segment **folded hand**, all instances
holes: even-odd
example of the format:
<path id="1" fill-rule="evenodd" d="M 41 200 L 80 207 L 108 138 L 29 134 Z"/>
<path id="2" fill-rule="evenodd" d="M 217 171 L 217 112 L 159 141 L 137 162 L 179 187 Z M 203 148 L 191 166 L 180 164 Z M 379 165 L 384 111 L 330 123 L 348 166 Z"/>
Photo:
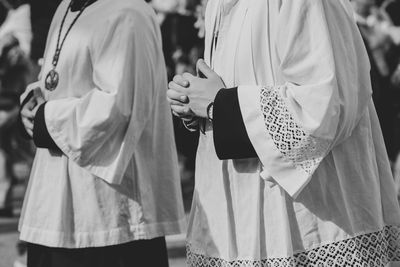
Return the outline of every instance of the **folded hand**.
<path id="1" fill-rule="evenodd" d="M 21 119 L 27 133 L 32 137 L 33 135 L 33 124 L 36 113 L 41 104 L 42 104 L 46 101 L 45 100 L 43 96 L 39 87 L 33 89 L 33 93 L 34 92 L 32 96 L 26 104 L 22 107 L 21 112 Z"/>
<path id="2" fill-rule="evenodd" d="M 198 73 L 205 77 L 205 78 L 196 77 L 188 73 L 175 76 L 173 81 L 169 83 L 169 89 L 167 93 L 168 100 L 175 115 L 181 118 L 190 118 L 194 116 L 205 118 L 207 117 L 207 106 L 214 101 L 216 95 L 220 89 L 225 88 L 225 86 L 222 80 L 203 60 L 199 60 L 197 64 Z"/>

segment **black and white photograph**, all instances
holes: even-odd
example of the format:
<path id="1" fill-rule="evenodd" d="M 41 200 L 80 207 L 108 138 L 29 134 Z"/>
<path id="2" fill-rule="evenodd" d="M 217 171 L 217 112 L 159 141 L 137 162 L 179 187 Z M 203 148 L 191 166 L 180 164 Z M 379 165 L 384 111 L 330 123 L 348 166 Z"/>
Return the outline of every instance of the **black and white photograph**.
<path id="1" fill-rule="evenodd" d="M 400 0 L 0 0 L 0 267 L 400 267 Z"/>

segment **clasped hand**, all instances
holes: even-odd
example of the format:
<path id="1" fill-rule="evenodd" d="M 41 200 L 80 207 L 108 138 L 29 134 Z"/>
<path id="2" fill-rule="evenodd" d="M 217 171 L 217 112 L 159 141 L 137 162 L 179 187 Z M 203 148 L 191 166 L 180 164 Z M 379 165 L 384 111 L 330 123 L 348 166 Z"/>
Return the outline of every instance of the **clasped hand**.
<path id="1" fill-rule="evenodd" d="M 167 93 L 167 99 L 175 116 L 184 119 L 191 119 L 194 117 L 207 118 L 207 106 L 214 101 L 216 95 L 220 89 L 225 88 L 225 86 L 221 78 L 201 59 L 197 63 L 198 76 L 204 76 L 203 78 L 194 76 L 192 74 L 186 73 L 182 75 L 176 75 L 169 84 L 169 89 Z"/>
<path id="2" fill-rule="evenodd" d="M 27 87 L 27 92 L 33 91 L 33 95 L 32 96 L 24 106 L 22 107 L 21 112 L 21 119 L 23 124 L 26 131 L 29 135 L 31 138 L 33 135 L 34 119 L 35 117 L 38 109 L 45 101 L 45 100 L 41 91 L 40 87 L 37 87 L 37 83 L 35 83 Z"/>

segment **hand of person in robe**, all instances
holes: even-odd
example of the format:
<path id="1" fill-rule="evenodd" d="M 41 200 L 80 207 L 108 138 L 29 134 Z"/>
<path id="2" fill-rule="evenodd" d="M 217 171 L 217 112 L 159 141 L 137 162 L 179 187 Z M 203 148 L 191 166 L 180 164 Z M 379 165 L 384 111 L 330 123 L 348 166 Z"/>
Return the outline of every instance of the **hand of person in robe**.
<path id="1" fill-rule="evenodd" d="M 196 77 L 188 73 L 184 73 L 181 77 L 180 75 L 175 76 L 174 81 L 170 82 L 168 93 L 168 100 L 175 115 L 181 118 L 195 116 L 203 118 L 207 118 L 207 108 L 210 103 L 214 101 L 216 95 L 220 89 L 225 88 L 225 85 L 220 77 L 201 59 L 197 63 L 198 73 L 205 78 Z M 186 81 L 187 86 L 181 86 Z"/>
<path id="2" fill-rule="evenodd" d="M 186 88 L 189 86 L 189 82 L 183 77 L 187 74 L 182 75 L 176 75 L 173 79 L 169 84 L 169 89 L 167 92 L 167 99 L 171 107 L 173 114 L 178 117 L 184 120 L 188 121 L 194 119 L 194 114 L 187 105 L 189 101 L 188 102 L 188 97 L 184 94 L 178 91 L 178 87 Z"/>
<path id="3" fill-rule="evenodd" d="M 33 122 L 36 115 L 36 113 L 38 109 L 45 101 L 45 100 L 41 92 L 41 90 L 38 86 L 37 88 L 33 89 L 34 93 L 33 95 L 26 104 L 22 107 L 21 112 L 21 119 L 26 131 L 31 138 L 33 135 L 33 126 L 34 128 Z"/>

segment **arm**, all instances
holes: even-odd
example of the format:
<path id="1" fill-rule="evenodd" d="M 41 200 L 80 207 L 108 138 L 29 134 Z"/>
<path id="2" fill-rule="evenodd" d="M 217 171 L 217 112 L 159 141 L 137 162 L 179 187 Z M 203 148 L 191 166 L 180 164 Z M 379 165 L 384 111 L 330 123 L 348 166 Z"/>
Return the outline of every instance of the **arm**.
<path id="1" fill-rule="evenodd" d="M 279 32 L 275 45 L 277 56 L 280 62 L 275 85 L 255 86 L 238 86 L 238 96 L 241 112 L 248 135 L 265 169 L 291 196 L 296 197 L 307 184 L 322 161 L 331 149 L 348 138 L 364 112 L 371 95 L 368 58 L 360 35 L 356 26 L 340 1 L 312 0 L 303 0 L 297 1 L 285 0 L 282 5 L 279 16 Z"/>
<path id="2" fill-rule="evenodd" d="M 369 74 L 369 64 L 361 37 L 355 25 L 343 7 L 339 1 L 288 0 L 283 2 L 279 16 L 279 33 L 275 45 L 280 64 L 277 71 L 276 85 L 254 86 L 241 85 L 236 89 L 225 89 L 218 92 L 214 101 L 214 140 L 217 153 L 220 159 L 234 159 L 254 156 L 253 148 L 263 165 L 264 170 L 291 196 L 296 197 L 311 179 L 315 171 L 331 149 L 348 138 L 357 124 L 371 98 L 371 88 Z M 189 100 L 194 97 L 189 94 Z"/>
<path id="3" fill-rule="evenodd" d="M 120 183 L 126 168 L 132 156 L 136 143 L 140 137 L 151 113 L 154 90 L 154 86 L 149 83 L 154 80 L 152 63 L 154 58 L 154 48 L 158 37 L 148 21 L 139 14 L 132 14 L 128 13 L 119 14 L 117 18 L 110 18 L 107 28 L 98 30 L 90 47 L 92 56 L 94 88 L 84 96 L 78 98 L 74 97 L 49 101 L 44 108 L 45 123 L 49 133 L 57 146 L 74 162 L 94 175 L 110 183 Z"/>
<path id="4" fill-rule="evenodd" d="M 276 54 L 278 62 L 275 72 L 275 84 L 263 85 L 239 85 L 237 91 L 238 109 L 233 96 L 234 92 L 217 93 L 223 86 L 218 75 L 201 61 L 197 64 L 207 78 L 200 78 L 187 75 L 183 78 L 190 83 L 186 88 L 174 82 L 170 84 L 170 95 L 176 94 L 170 101 L 172 110 L 181 117 L 193 113 L 199 117 L 206 118 L 206 108 L 210 102 L 216 101 L 214 115 L 216 121 L 213 122 L 216 149 L 222 160 L 253 156 L 250 145 L 244 134 L 234 138 L 238 132 L 243 132 L 243 123 L 252 145 L 263 166 L 263 174 L 268 173 L 289 195 L 296 197 L 307 184 L 322 161 L 332 148 L 344 141 L 351 135 L 371 98 L 371 87 L 369 69 L 369 62 L 361 36 L 353 19 L 350 5 L 347 1 L 311 0 L 284 0 L 281 5 L 277 23 L 273 26 L 279 29 L 277 37 L 272 44 L 271 50 Z M 230 125 L 237 125 L 230 131 L 225 131 L 221 126 L 225 121 L 244 122 Z M 183 96 L 187 96 L 190 101 L 186 104 L 174 104 Z M 267 43 L 271 40 L 258 40 Z"/>

